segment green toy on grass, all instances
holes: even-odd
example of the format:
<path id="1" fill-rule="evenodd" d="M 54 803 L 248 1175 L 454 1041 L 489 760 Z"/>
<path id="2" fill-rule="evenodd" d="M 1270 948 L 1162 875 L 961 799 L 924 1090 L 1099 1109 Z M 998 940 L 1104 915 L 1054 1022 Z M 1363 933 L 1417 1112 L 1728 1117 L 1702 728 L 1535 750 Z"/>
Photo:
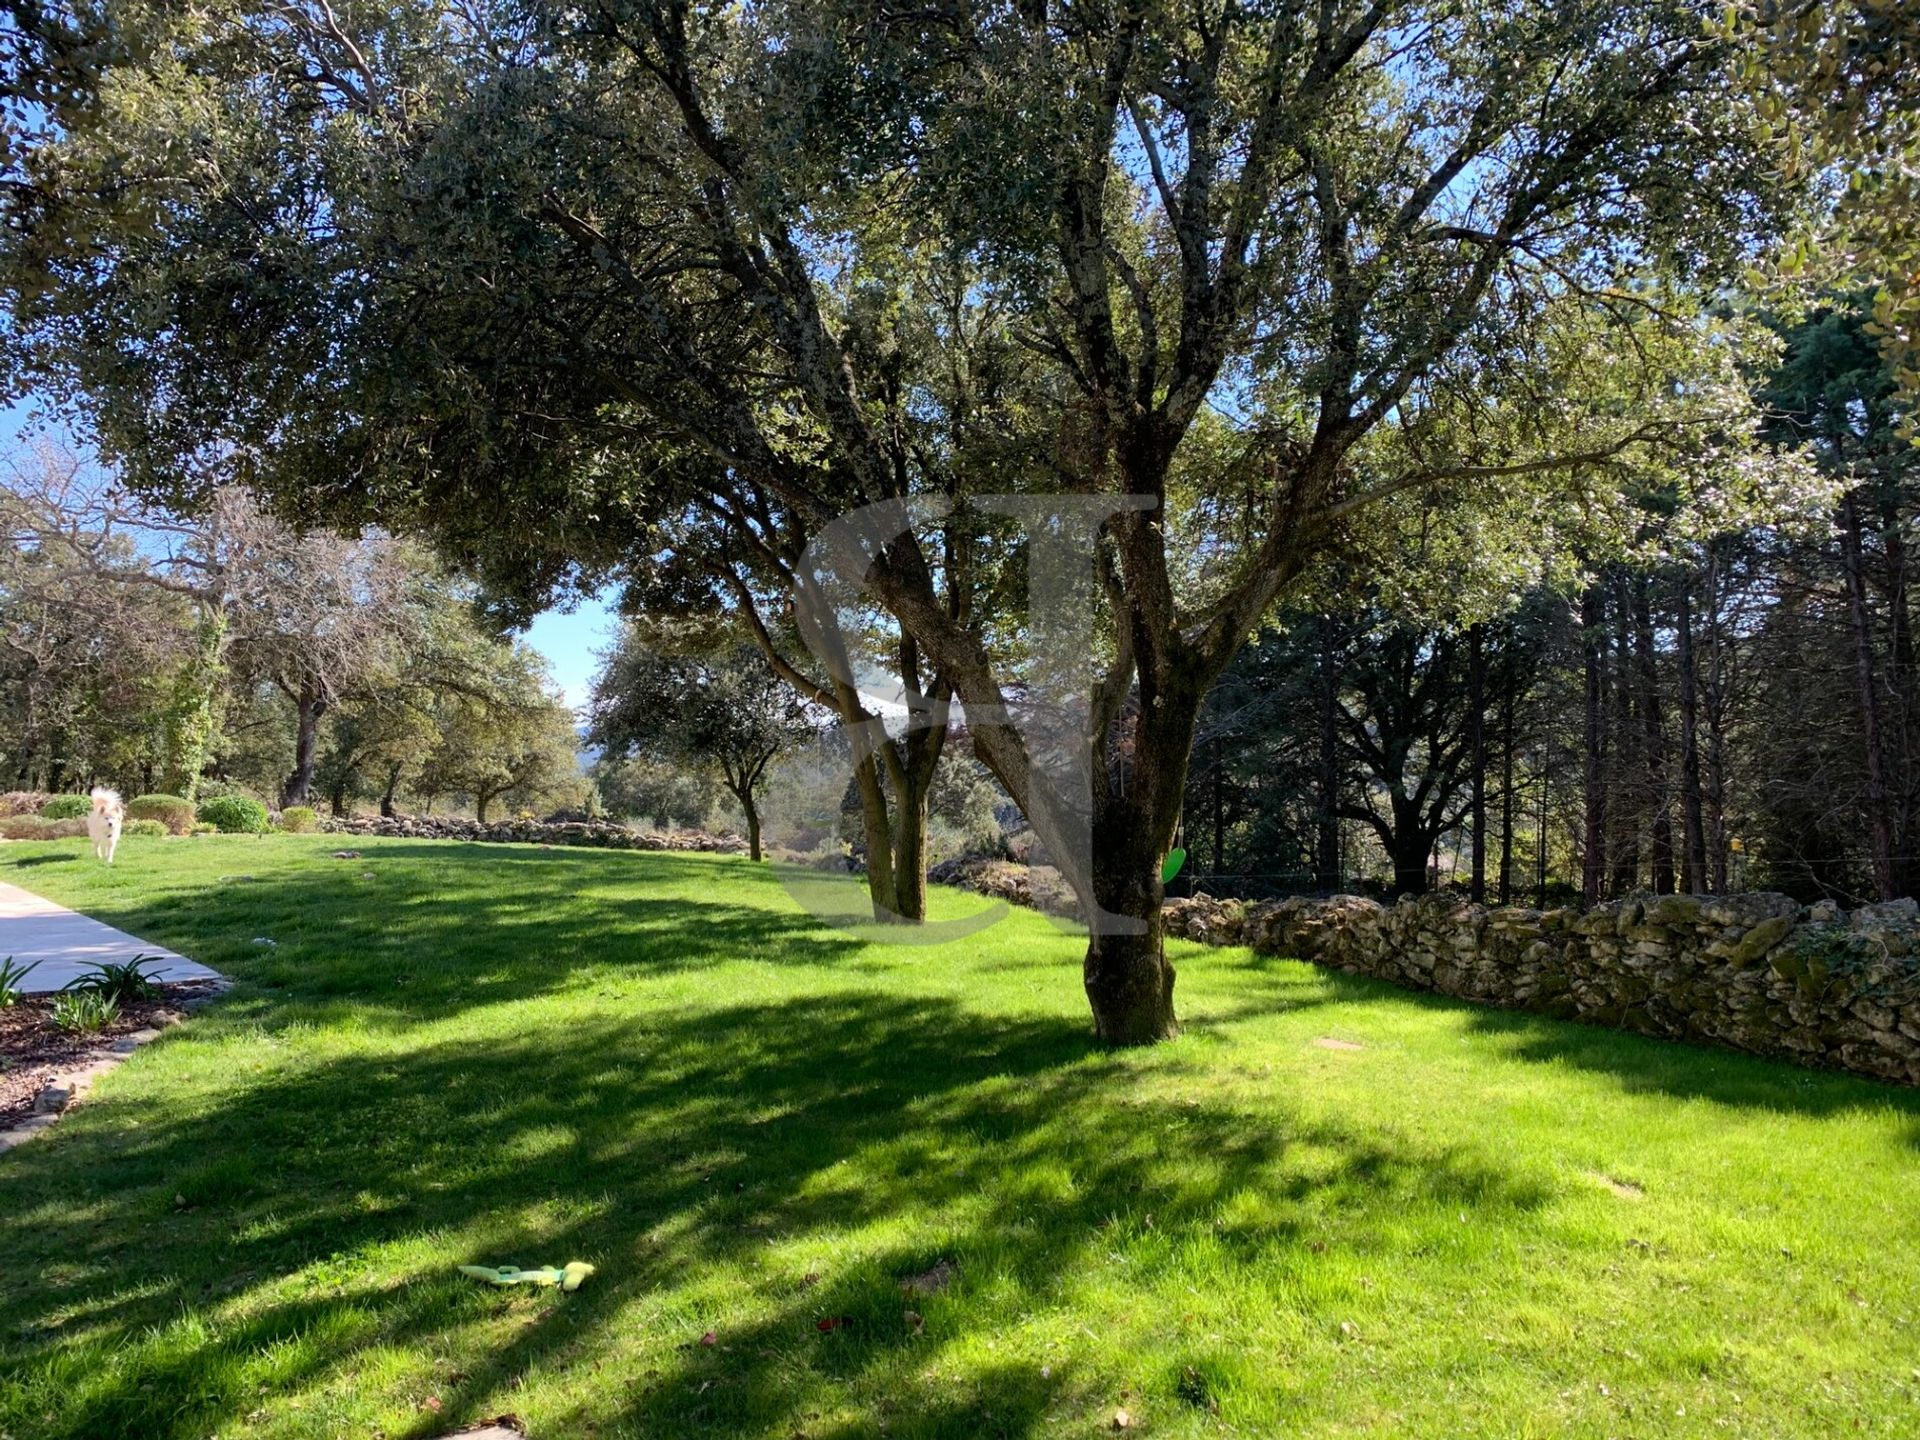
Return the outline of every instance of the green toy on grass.
<path id="1" fill-rule="evenodd" d="M 524 1270 L 513 1266 L 496 1267 L 465 1265 L 458 1267 L 464 1274 L 501 1286 L 524 1283 L 559 1287 L 568 1292 L 575 1291 L 596 1270 L 592 1264 L 575 1261 L 560 1267 L 542 1267 Z"/>

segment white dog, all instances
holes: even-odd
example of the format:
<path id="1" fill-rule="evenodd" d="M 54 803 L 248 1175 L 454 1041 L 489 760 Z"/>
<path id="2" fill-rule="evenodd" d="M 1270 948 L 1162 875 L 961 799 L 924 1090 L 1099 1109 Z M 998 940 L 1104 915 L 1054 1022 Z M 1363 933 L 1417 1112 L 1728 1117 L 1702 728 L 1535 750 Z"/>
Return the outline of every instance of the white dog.
<path id="1" fill-rule="evenodd" d="M 126 814 L 120 794 L 111 789 L 95 787 L 90 794 L 91 808 L 87 818 L 87 826 L 95 856 L 111 866 Z"/>

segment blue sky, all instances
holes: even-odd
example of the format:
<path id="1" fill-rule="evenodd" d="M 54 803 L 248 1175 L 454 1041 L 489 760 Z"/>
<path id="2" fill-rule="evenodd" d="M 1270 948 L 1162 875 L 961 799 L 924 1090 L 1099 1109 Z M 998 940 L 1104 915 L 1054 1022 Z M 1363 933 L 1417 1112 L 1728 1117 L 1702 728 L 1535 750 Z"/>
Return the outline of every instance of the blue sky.
<path id="1" fill-rule="evenodd" d="M 526 632 L 525 639 L 548 659 L 554 680 L 562 688 L 567 703 L 577 709 L 587 701 L 596 664 L 595 652 L 610 641 L 616 616 L 613 607 L 616 595 L 610 590 L 583 601 L 569 612 L 549 611 L 539 615 Z M 0 408 L 0 455 L 6 455 L 30 440 L 34 429 L 31 403 Z M 67 444 L 73 443 L 63 430 L 56 428 L 45 431 Z"/>

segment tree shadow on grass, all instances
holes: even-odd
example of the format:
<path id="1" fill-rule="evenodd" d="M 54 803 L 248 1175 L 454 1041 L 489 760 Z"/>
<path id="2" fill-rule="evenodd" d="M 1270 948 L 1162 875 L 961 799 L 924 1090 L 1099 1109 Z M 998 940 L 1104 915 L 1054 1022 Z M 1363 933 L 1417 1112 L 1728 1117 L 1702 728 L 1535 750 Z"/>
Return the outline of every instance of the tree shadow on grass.
<path id="1" fill-rule="evenodd" d="M 218 1097 L 92 1105 L 8 1161 L 0 1223 L 13 1271 L 35 1278 L 7 1294 L 0 1414 L 48 1436 L 196 1436 L 353 1369 L 388 1346 L 441 1352 L 455 1333 L 490 1337 L 479 1359 L 436 1389 L 444 1408 L 415 1427 L 425 1434 L 511 1406 L 513 1382 L 532 1370 L 578 1373 L 583 1397 L 546 1429 L 564 1435 L 611 1419 L 637 1435 L 792 1433 L 851 1396 L 898 1435 L 1027 1434 L 1080 1383 L 1070 1370 L 1055 1377 L 933 1373 L 955 1339 L 1065 1302 L 1092 1268 L 1114 1265 L 1142 1285 L 1197 1246 L 1227 1265 L 1272 1264 L 1358 1208 L 1438 1206 L 1493 1225 L 1548 1198 L 1479 1154 L 1434 1152 L 1274 1110 L 1140 1088 L 1141 1059 L 1095 1053 L 1077 1020 L 983 1015 L 956 1003 L 857 990 L 829 996 L 648 1014 L 378 1057 L 332 1058 L 234 1078 Z M 455 1262 L 557 1263 L 578 1257 L 600 1267 L 587 1289 L 569 1297 L 505 1295 L 451 1273 Z M 922 1300 L 924 1334 L 905 1324 L 899 1281 L 946 1257 L 960 1268 L 951 1290 Z M 835 1257 L 809 1282 L 806 1256 Z"/>
<path id="2" fill-rule="evenodd" d="M 856 963 L 864 947 L 859 938 L 825 928 L 782 901 L 777 886 L 744 867 L 717 876 L 714 861 L 648 853 L 631 872 L 598 853 L 543 852 L 450 845 L 410 846 L 405 869 L 382 870 L 383 855 L 369 846 L 358 862 L 315 857 L 310 864 L 135 898 L 105 893 L 87 898 L 85 913 L 234 975 L 255 992 L 233 1002 L 256 1011 L 264 1023 L 289 1000 L 350 999 L 359 1014 L 402 1022 L 442 1018 L 468 1006 L 528 1000 L 564 987 L 584 968 L 636 978 L 703 969 L 740 960 L 803 968 Z M 755 904 L 699 899 L 720 880 Z"/>

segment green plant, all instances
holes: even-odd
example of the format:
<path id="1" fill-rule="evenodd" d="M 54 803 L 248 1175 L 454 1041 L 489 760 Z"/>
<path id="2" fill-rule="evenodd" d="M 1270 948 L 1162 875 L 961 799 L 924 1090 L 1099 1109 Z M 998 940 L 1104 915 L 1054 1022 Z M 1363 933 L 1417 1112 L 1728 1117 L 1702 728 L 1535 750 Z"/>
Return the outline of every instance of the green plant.
<path id="1" fill-rule="evenodd" d="M 135 819 L 127 821 L 123 827 L 123 834 L 131 836 L 164 837 L 169 833 L 167 826 L 157 819 Z"/>
<path id="2" fill-rule="evenodd" d="M 259 801 L 244 795 L 230 794 L 211 798 L 198 807 L 198 821 L 224 833 L 260 834 L 267 832 L 271 827 L 268 808 Z"/>
<path id="3" fill-rule="evenodd" d="M 190 802 L 178 796 L 162 794 L 149 794 L 134 797 L 126 806 L 128 819 L 148 819 L 160 821 L 172 834 L 187 834 L 192 830 L 195 819 L 194 807 Z"/>
<path id="4" fill-rule="evenodd" d="M 83 992 L 104 995 L 118 1003 L 151 999 L 157 994 L 156 986 L 141 968 L 145 965 L 161 963 L 158 957 L 138 956 L 127 962 L 98 962 L 64 988 L 69 992 Z"/>
<path id="5" fill-rule="evenodd" d="M 111 996 L 95 991 L 77 991 L 58 996 L 52 1008 L 52 1019 L 57 1028 L 68 1033 L 93 1034 L 103 1031 L 119 1017 L 119 1002 Z"/>
<path id="6" fill-rule="evenodd" d="M 318 823 L 318 814 L 313 808 L 305 806 L 289 806 L 282 811 L 280 817 L 280 828 L 289 833 L 306 833 L 315 829 Z"/>
<path id="7" fill-rule="evenodd" d="M 75 794 L 57 794 L 48 799 L 39 811 L 40 819 L 51 821 L 84 818 L 92 806 L 87 796 Z"/>
<path id="8" fill-rule="evenodd" d="M 31 962 L 24 966 L 17 965 L 11 955 L 0 961 L 0 1008 L 7 1008 L 16 1004 L 22 992 L 21 988 L 26 978 L 37 966 L 38 962 Z"/>

